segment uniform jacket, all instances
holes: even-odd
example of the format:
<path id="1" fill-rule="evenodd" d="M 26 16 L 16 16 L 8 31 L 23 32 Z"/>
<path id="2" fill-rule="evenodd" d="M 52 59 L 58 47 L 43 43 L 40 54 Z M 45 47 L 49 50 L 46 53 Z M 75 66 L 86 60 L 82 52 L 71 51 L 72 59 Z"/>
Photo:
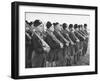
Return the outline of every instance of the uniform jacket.
<path id="1" fill-rule="evenodd" d="M 42 48 L 42 43 L 39 39 L 35 34 L 33 34 L 32 39 L 32 46 L 34 50 L 37 54 L 41 54 L 44 53 L 43 46 Z"/>
<path id="2" fill-rule="evenodd" d="M 47 32 L 45 40 L 46 42 L 50 47 L 51 48 L 48 54 L 47 55 L 47 61 L 51 62 L 57 60 L 57 55 L 58 57 L 57 52 L 60 48 L 60 44 L 54 39 L 57 39 L 51 36 L 53 35 L 49 35 L 51 34 Z"/>
<path id="3" fill-rule="evenodd" d="M 70 31 L 69 34 L 70 39 L 75 43 L 76 43 L 76 39 L 77 40 L 74 34 L 75 33 Z"/>
<path id="4" fill-rule="evenodd" d="M 65 44 L 66 43 L 63 39 L 59 34 L 58 32 L 54 30 L 54 34 L 61 43 Z M 60 33 L 61 33 L 61 32 L 60 31 Z"/>
<path id="5" fill-rule="evenodd" d="M 50 47 L 52 49 L 56 49 L 60 48 L 59 42 L 58 44 L 56 41 L 51 37 L 53 36 L 49 36 L 51 35 L 47 33 L 45 40 Z"/>
<path id="6" fill-rule="evenodd" d="M 69 32 L 66 30 L 62 30 L 61 34 L 63 35 L 66 40 L 70 42 L 69 36 Z"/>
<path id="7" fill-rule="evenodd" d="M 81 41 L 85 40 L 84 39 L 83 37 L 78 34 L 81 34 L 77 31 L 74 32 L 74 33 L 77 38 Z"/>
<path id="8" fill-rule="evenodd" d="M 77 31 L 83 36 L 85 37 L 86 35 L 84 31 L 82 30 Z"/>

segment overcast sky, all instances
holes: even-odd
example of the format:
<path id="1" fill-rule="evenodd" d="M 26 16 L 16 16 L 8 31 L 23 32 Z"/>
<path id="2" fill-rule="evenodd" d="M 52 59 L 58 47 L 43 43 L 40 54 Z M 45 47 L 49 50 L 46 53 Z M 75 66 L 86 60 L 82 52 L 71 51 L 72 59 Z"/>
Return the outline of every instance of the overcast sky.
<path id="1" fill-rule="evenodd" d="M 25 16 L 26 18 L 26 20 L 30 21 L 28 22 L 33 21 L 37 19 L 41 20 L 44 24 L 48 21 L 54 22 L 58 22 L 62 24 L 63 23 L 67 23 L 68 24 L 72 23 L 73 24 L 77 23 L 78 24 L 82 24 L 87 23 L 88 27 L 89 30 L 89 26 L 90 16 L 86 15 L 82 15 L 68 14 L 55 14 L 41 13 L 35 13 L 33 12 L 29 13 L 27 12 Z"/>

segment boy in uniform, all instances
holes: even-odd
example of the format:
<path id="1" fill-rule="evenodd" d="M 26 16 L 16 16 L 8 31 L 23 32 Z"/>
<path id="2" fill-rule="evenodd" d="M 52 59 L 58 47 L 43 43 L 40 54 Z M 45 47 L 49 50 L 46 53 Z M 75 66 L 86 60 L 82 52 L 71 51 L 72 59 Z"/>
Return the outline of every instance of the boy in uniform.
<path id="1" fill-rule="evenodd" d="M 44 67 L 45 65 L 45 51 L 47 54 L 50 50 L 50 48 L 48 44 L 44 41 L 42 31 L 43 33 L 44 28 L 42 27 L 44 27 L 43 23 L 39 20 L 35 20 L 34 23 L 34 29 L 36 30 L 33 30 L 32 42 L 33 50 L 32 64 L 33 67 Z"/>
<path id="2" fill-rule="evenodd" d="M 66 63 L 67 66 L 71 65 L 71 57 L 70 59 L 71 53 L 70 55 L 71 51 L 70 48 L 71 50 L 71 43 L 73 45 L 74 44 L 72 40 L 71 40 L 69 36 L 68 25 L 65 23 L 63 23 L 62 26 L 63 30 L 62 28 L 61 34 L 65 37 L 64 38 L 69 41 L 69 46 L 65 46 L 64 50 L 65 49 L 64 51 Z"/>
<path id="3" fill-rule="evenodd" d="M 78 49 L 77 42 L 79 42 L 79 39 L 75 36 L 74 31 L 74 29 L 73 24 L 69 24 L 69 35 L 70 39 L 74 42 L 74 45 L 71 45 L 71 54 L 72 60 L 72 64 L 76 64 L 77 62 L 77 53 Z"/>
<path id="4" fill-rule="evenodd" d="M 56 66 L 57 56 L 57 54 L 58 48 L 59 50 L 61 46 L 60 45 L 61 42 L 59 41 L 53 33 L 54 31 L 54 27 L 52 23 L 48 21 L 46 24 L 47 29 L 46 32 L 46 36 L 45 40 L 50 47 L 51 48 L 48 54 L 47 55 L 47 64 L 49 67 L 53 67 Z"/>
<path id="5" fill-rule="evenodd" d="M 54 34 L 56 37 L 61 43 L 63 47 L 62 46 L 59 50 L 58 48 L 57 58 L 58 56 L 58 66 L 64 66 L 65 65 L 65 61 L 64 50 L 65 45 L 69 45 L 69 44 L 68 40 L 65 39 L 61 33 L 61 29 L 62 29 L 61 25 L 58 23 L 54 23 L 54 27 L 55 31 L 54 29 Z"/>

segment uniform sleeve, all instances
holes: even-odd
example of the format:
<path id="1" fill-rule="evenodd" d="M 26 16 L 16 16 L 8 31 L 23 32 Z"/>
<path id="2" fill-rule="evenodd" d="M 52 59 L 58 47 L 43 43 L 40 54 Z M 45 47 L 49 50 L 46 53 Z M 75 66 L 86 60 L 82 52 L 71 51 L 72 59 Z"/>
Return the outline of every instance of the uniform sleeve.
<path id="1" fill-rule="evenodd" d="M 60 45 L 54 41 L 53 40 L 50 36 L 47 36 L 45 40 L 50 47 L 51 48 L 53 49 L 61 47 L 60 46 Z"/>
<path id="2" fill-rule="evenodd" d="M 31 44 L 31 40 L 25 33 L 25 41 L 26 45 L 27 45 Z"/>
<path id="3" fill-rule="evenodd" d="M 70 33 L 69 36 L 71 40 L 75 43 L 76 43 L 76 39 L 72 33 Z"/>
<path id="4" fill-rule="evenodd" d="M 60 35 L 64 42 L 64 43 L 68 43 L 68 41 L 63 35 L 63 33 L 60 34 Z"/>
<path id="5" fill-rule="evenodd" d="M 68 35 L 63 33 L 62 34 L 67 41 L 69 41 Z"/>
<path id="6" fill-rule="evenodd" d="M 80 33 L 75 32 L 75 34 L 80 41 L 83 41 L 84 40 L 82 36 L 80 35 L 78 34 Z"/>

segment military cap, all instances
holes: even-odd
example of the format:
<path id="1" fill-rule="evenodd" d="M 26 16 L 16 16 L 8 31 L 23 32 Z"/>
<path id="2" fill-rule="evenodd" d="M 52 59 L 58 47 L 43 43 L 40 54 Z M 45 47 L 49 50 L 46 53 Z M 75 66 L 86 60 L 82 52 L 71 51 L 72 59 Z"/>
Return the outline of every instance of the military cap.
<path id="1" fill-rule="evenodd" d="M 55 26 L 59 24 L 58 22 L 57 22 L 52 24 Z"/>
<path id="2" fill-rule="evenodd" d="M 69 29 L 73 27 L 73 24 L 69 24 Z"/>
<path id="3" fill-rule="evenodd" d="M 84 28 L 87 28 L 87 24 L 84 24 Z"/>
<path id="4" fill-rule="evenodd" d="M 29 22 L 30 27 L 33 23 L 34 22 Z"/>
<path id="5" fill-rule="evenodd" d="M 78 28 L 78 24 L 74 24 L 74 29 Z"/>
<path id="6" fill-rule="evenodd" d="M 27 25 L 29 23 L 26 19 L 25 22 Z"/>
<path id="7" fill-rule="evenodd" d="M 67 24 L 65 23 L 62 24 L 63 29 L 66 29 L 67 28 Z"/>
<path id="8" fill-rule="evenodd" d="M 36 20 L 32 23 L 34 23 L 34 27 L 36 27 L 40 25 L 41 24 L 43 23 L 39 20 Z"/>
<path id="9" fill-rule="evenodd" d="M 82 26 L 80 25 L 76 26 L 79 28 Z"/>
<path id="10" fill-rule="evenodd" d="M 46 27 L 49 28 L 52 26 L 51 22 L 49 20 L 46 24 Z"/>

